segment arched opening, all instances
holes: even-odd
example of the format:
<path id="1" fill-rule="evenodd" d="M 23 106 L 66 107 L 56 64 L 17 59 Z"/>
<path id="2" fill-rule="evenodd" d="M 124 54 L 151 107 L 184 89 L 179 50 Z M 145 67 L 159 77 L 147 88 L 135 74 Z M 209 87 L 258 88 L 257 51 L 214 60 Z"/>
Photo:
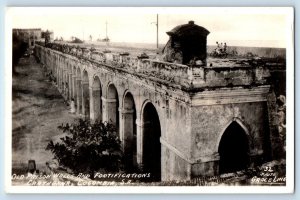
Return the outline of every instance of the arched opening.
<path id="1" fill-rule="evenodd" d="M 66 87 L 65 89 L 66 76 L 66 72 L 64 64 L 64 60 L 62 60 L 62 93 L 65 99 L 65 95 Z"/>
<path id="2" fill-rule="evenodd" d="M 73 89 L 72 94 L 74 96 L 72 96 L 74 100 L 75 104 L 76 107 L 77 105 L 77 100 L 76 102 L 77 97 L 76 88 L 76 77 L 77 79 L 76 74 L 76 68 L 77 67 L 73 66 L 72 81 L 72 91 Z"/>
<path id="3" fill-rule="evenodd" d="M 85 119 L 89 119 L 90 113 L 90 103 L 89 90 L 89 86 L 88 75 L 87 71 L 85 71 L 83 72 L 82 89 L 82 112 L 85 118 Z"/>
<path id="4" fill-rule="evenodd" d="M 241 170 L 247 168 L 249 161 L 249 142 L 247 136 L 247 135 L 244 130 L 238 123 L 234 121 L 227 128 L 223 134 L 219 145 L 218 151 L 220 156 L 219 167 L 219 174 L 233 172 Z"/>
<path id="5" fill-rule="evenodd" d="M 71 88 L 70 81 L 70 69 L 69 64 L 66 60 L 66 79 L 65 83 L 66 91 L 66 96 L 67 100 L 70 100 L 70 86 Z"/>
<path id="6" fill-rule="evenodd" d="M 93 83 L 92 87 L 93 105 L 93 117 L 92 115 L 93 120 L 103 121 L 102 120 L 102 104 L 101 95 L 102 97 L 101 86 L 100 79 L 97 77 L 95 77 Z"/>
<path id="7" fill-rule="evenodd" d="M 111 83 L 108 87 L 106 103 L 107 114 L 107 118 L 108 122 L 112 123 L 116 127 L 118 134 L 119 132 L 119 114 L 118 110 L 119 106 L 118 95 L 116 87 L 112 84 Z"/>
<path id="8" fill-rule="evenodd" d="M 58 59 L 56 55 L 55 58 L 55 82 L 58 87 L 59 74 L 59 70 Z"/>
<path id="9" fill-rule="evenodd" d="M 136 111 L 135 104 L 133 96 L 130 92 L 127 92 L 124 98 L 122 114 L 123 123 L 122 128 L 123 126 L 123 146 L 125 157 L 126 162 L 125 165 L 126 165 L 128 169 L 130 169 L 134 170 L 137 166 L 137 148 L 136 127 L 136 122 L 135 124 L 136 116 Z"/>
<path id="10" fill-rule="evenodd" d="M 61 84 L 62 94 L 64 97 L 64 70 L 62 66 L 61 73 Z"/>
<path id="11" fill-rule="evenodd" d="M 57 82 L 58 86 L 58 89 L 61 90 L 61 69 L 59 65 L 58 67 L 58 84 Z"/>
<path id="12" fill-rule="evenodd" d="M 157 112 L 155 108 L 152 103 L 147 103 L 144 108 L 143 113 L 142 120 L 143 118 L 143 168 L 146 173 L 150 172 L 151 174 L 151 180 L 156 181 L 160 181 L 161 179 L 161 146 L 160 142 L 161 130 L 159 117 Z"/>
<path id="13" fill-rule="evenodd" d="M 82 97 L 81 99 L 82 91 L 81 76 L 80 68 L 78 66 L 77 70 L 77 74 L 76 89 L 77 93 L 76 91 L 77 95 L 77 113 L 80 114 L 81 114 L 82 110 Z"/>
<path id="14" fill-rule="evenodd" d="M 72 68 L 71 64 L 69 64 L 68 73 L 68 79 L 69 93 L 68 94 L 69 98 L 67 99 L 71 100 L 72 98 L 73 93 L 72 92 L 73 85 L 72 84 Z"/>

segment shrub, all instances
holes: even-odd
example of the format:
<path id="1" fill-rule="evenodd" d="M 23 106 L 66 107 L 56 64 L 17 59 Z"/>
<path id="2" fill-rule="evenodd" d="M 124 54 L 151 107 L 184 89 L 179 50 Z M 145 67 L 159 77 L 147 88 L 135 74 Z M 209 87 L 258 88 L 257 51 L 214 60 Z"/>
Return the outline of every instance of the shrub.
<path id="1" fill-rule="evenodd" d="M 123 157 L 121 149 L 120 141 L 117 135 L 115 127 L 111 124 L 98 122 L 92 123 L 90 121 L 81 119 L 76 121 L 71 125 L 67 124 L 59 126 L 58 129 L 68 134 L 60 139 L 60 142 L 55 143 L 51 141 L 47 144 L 46 150 L 50 150 L 54 155 L 54 158 L 58 160 L 59 164 L 63 167 L 69 168 L 75 173 L 89 173 L 93 176 L 94 172 L 98 170 L 103 169 L 109 172 L 115 172 L 120 170 L 122 166 L 122 162 Z"/>

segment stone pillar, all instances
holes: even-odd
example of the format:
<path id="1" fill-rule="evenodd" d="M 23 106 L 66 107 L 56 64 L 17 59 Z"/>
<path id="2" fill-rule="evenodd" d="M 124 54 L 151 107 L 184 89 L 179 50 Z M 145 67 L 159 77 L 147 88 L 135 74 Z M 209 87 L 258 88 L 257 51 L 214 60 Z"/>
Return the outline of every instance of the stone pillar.
<path id="1" fill-rule="evenodd" d="M 59 89 L 62 94 L 62 70 L 60 67 L 59 72 Z"/>
<path id="2" fill-rule="evenodd" d="M 89 105 L 90 107 L 89 102 L 89 86 L 88 81 L 82 81 L 82 94 L 81 92 L 82 100 L 82 113 L 85 118 L 89 118 Z"/>
<path id="3" fill-rule="evenodd" d="M 57 85 L 59 91 L 60 88 L 60 69 L 57 65 Z"/>
<path id="4" fill-rule="evenodd" d="M 93 88 L 91 87 L 89 87 L 89 109 L 90 107 L 89 116 L 90 120 L 93 122 L 95 121 L 95 117 L 94 102 L 95 100 L 93 96 Z"/>
<path id="5" fill-rule="evenodd" d="M 58 88 L 59 80 L 58 82 L 59 78 L 59 67 L 57 61 L 56 62 L 56 67 L 55 65 L 56 69 L 56 84 Z"/>
<path id="6" fill-rule="evenodd" d="M 143 167 L 143 125 L 141 120 L 137 119 L 136 118 L 137 136 L 137 163 L 141 170 Z M 139 112 L 138 114 L 137 112 L 137 116 L 140 116 Z"/>
<path id="7" fill-rule="evenodd" d="M 64 97 L 65 95 L 65 71 L 63 68 L 62 73 L 62 93 Z"/>
<path id="8" fill-rule="evenodd" d="M 69 77 L 68 70 L 65 70 L 65 96 L 67 101 L 69 98 L 69 84 L 68 81 L 69 83 L 68 79 Z"/>
<path id="9" fill-rule="evenodd" d="M 69 79 L 68 71 L 66 69 L 65 72 L 65 96 L 67 101 L 69 98 L 69 83 L 68 79 Z"/>
<path id="10" fill-rule="evenodd" d="M 77 104 L 76 99 L 76 75 L 72 75 L 72 98 L 74 98 L 75 102 L 75 104 Z"/>
<path id="11" fill-rule="evenodd" d="M 102 119 L 102 114 L 101 109 L 102 111 L 101 104 L 101 91 L 100 87 L 93 87 L 92 90 L 90 101 L 91 104 L 90 109 L 90 116 L 91 120 L 97 120 L 101 121 Z"/>
<path id="12" fill-rule="evenodd" d="M 133 119 L 134 114 L 133 116 L 134 110 L 132 109 L 119 109 L 120 117 L 120 138 L 122 145 L 123 152 L 127 153 L 126 152 L 131 150 L 133 143 L 132 145 L 133 138 L 134 128 L 133 124 L 135 119 Z"/>
<path id="13" fill-rule="evenodd" d="M 60 77 L 61 81 L 60 79 L 61 85 L 60 90 L 61 88 L 61 92 L 63 95 L 63 69 L 61 69 L 60 72 L 61 73 Z"/>
<path id="14" fill-rule="evenodd" d="M 69 93 L 68 96 L 70 101 L 72 97 L 72 85 L 73 87 L 72 82 L 72 74 L 73 73 L 69 72 L 68 81 Z"/>
<path id="15" fill-rule="evenodd" d="M 77 83 L 77 90 L 76 88 L 77 92 L 76 92 L 77 94 L 77 114 L 81 115 L 79 114 L 81 114 L 82 98 L 82 87 L 81 80 L 78 76 L 76 81 Z"/>
<path id="16" fill-rule="evenodd" d="M 102 96 L 102 101 L 103 119 L 104 122 L 112 122 L 112 124 L 116 125 L 116 114 L 117 110 L 116 105 L 117 100 L 115 99 L 107 99 L 103 97 Z"/>

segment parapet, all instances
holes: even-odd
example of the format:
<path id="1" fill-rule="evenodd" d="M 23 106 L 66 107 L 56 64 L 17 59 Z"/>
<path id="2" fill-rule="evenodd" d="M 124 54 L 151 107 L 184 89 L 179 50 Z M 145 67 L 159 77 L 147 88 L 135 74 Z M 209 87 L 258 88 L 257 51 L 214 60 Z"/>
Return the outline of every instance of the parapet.
<path id="1" fill-rule="evenodd" d="M 149 58 L 141 56 L 132 56 L 128 53 L 115 53 L 110 51 L 104 50 L 103 51 L 97 50 L 90 51 L 90 49 L 64 45 L 64 47 L 57 47 L 57 44 L 51 46 L 51 49 L 57 52 L 74 56 L 79 59 L 85 60 L 93 63 L 98 66 L 105 65 L 115 69 L 119 69 L 137 75 L 143 75 L 147 78 L 158 80 L 164 83 L 178 87 L 185 90 L 209 90 L 220 87 L 250 87 L 268 84 L 268 80 L 270 76 L 269 69 L 260 62 L 255 62 L 255 60 L 247 59 L 208 59 L 208 63 L 204 66 L 194 65 L 185 65 L 161 61 L 154 58 Z M 36 48 L 43 48 L 40 43 Z"/>

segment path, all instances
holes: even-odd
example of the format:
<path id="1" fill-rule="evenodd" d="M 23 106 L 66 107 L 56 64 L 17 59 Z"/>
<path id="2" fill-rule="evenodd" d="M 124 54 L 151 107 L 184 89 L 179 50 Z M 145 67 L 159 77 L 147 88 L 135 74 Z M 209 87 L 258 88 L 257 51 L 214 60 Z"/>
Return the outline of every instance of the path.
<path id="1" fill-rule="evenodd" d="M 36 161 L 37 169 L 42 170 L 45 166 L 46 162 L 52 159 L 52 155 L 51 152 L 44 150 L 50 140 L 59 140 L 61 132 L 56 127 L 62 123 L 70 122 L 76 119 L 74 115 L 68 113 L 69 109 L 65 103 L 63 98 L 60 94 L 57 89 L 46 77 L 42 65 L 36 62 L 33 56 L 26 58 L 22 58 L 18 66 L 16 67 L 17 75 L 13 76 L 13 84 L 12 89 L 13 93 L 12 110 L 12 166 L 13 172 L 24 172 L 27 168 L 28 160 L 33 159 Z"/>

